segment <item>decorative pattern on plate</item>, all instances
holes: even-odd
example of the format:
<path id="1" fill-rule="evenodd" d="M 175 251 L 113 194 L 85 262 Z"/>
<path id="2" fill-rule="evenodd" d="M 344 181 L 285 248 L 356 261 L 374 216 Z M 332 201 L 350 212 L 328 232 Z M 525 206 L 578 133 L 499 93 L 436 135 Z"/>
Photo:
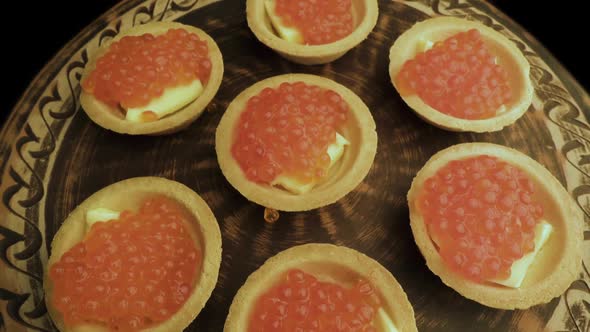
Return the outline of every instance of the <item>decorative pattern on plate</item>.
<path id="1" fill-rule="evenodd" d="M 0 300 L 6 301 L 6 307 L 0 311 L 0 332 L 4 328 L 11 331 L 14 324 L 6 319 L 4 315 L 20 325 L 32 330 L 47 331 L 54 329 L 49 320 L 46 310 L 42 285 L 43 265 L 47 262 L 49 241 L 45 241 L 43 233 L 45 220 L 39 212 L 45 204 L 48 169 L 51 169 L 60 140 L 79 109 L 80 80 L 82 71 L 88 60 L 88 56 L 104 43 L 124 29 L 152 21 L 174 20 L 213 1 L 209 0 L 190 0 L 186 1 L 156 0 L 143 3 L 139 1 L 127 1 L 110 10 L 103 18 L 108 23 L 105 28 L 98 24 L 90 26 L 66 45 L 42 71 L 22 97 L 0 133 L 0 160 L 2 203 L 0 210 L 0 258 L 5 266 L 0 265 L 1 269 L 10 268 L 0 278 Z M 19 279 L 19 273 L 27 277 Z"/>
<path id="2" fill-rule="evenodd" d="M 367 41 L 337 61 L 325 66 L 301 67 L 288 62 L 261 45 L 247 29 L 242 1 L 180 0 L 128 0 L 120 4 L 72 40 L 41 72 L 16 106 L 0 133 L 0 271 L 0 331 L 28 330 L 50 331 L 55 329 L 47 318 L 40 281 L 49 242 L 61 222 L 73 208 L 96 190 L 121 179 L 143 175 L 158 175 L 179 180 L 200 192 L 220 221 L 225 253 L 217 289 L 202 314 L 187 330 L 220 330 L 233 296 L 249 274 L 270 256 L 291 246 L 309 242 L 330 242 L 355 248 L 374 258 L 395 274 L 415 308 L 420 331 L 466 330 L 535 331 L 544 327 L 550 331 L 588 331 L 590 327 L 590 155 L 590 97 L 542 46 L 496 9 L 484 2 L 458 0 L 380 1 L 380 17 L 376 28 Z M 527 153 L 547 167 L 568 189 L 586 215 L 585 250 L 585 272 L 560 299 L 524 311 L 501 311 L 485 308 L 454 293 L 429 272 L 412 240 L 405 197 L 413 176 L 433 153 L 450 145 L 470 141 L 489 141 L 513 147 Z M 311 212 L 283 214 L 275 224 L 264 223 L 262 208 L 247 202 L 224 179 L 215 160 L 214 131 L 223 111 L 236 92 L 263 78 L 287 72 L 304 72 L 328 77 L 346 85 L 361 97 L 373 112 L 381 142 L 372 170 L 357 189 L 334 205 Z M 433 15 L 451 15 L 479 21 L 499 31 L 516 43 L 531 63 L 531 75 L 536 91 L 533 105 L 527 114 L 511 127 L 494 134 L 460 134 L 443 132 L 400 110 L 406 107 L 389 83 L 387 75 L 387 50 L 395 38 L 415 23 Z M 80 74 L 92 51 L 123 29 L 154 20 L 176 20 L 201 27 L 217 41 L 226 58 L 226 76 L 216 99 L 198 121 L 185 131 L 166 138 L 125 138 L 97 127 L 80 111 L 77 99 Z M 167 158 L 153 158 L 164 150 Z"/>
<path id="3" fill-rule="evenodd" d="M 566 179 L 565 186 L 584 213 L 586 224 L 584 235 L 585 254 L 583 262 L 583 273 L 560 298 L 551 318 L 545 327 L 550 331 L 572 331 L 581 332 L 590 331 L 590 253 L 590 183 L 590 126 L 588 122 L 590 107 L 590 100 L 587 94 L 576 81 L 564 81 L 555 72 L 565 72 L 564 68 L 544 50 L 536 40 L 529 40 L 529 46 L 516 34 L 502 25 L 490 15 L 469 1 L 453 0 L 408 0 L 409 5 L 431 15 L 449 15 L 478 21 L 500 32 L 514 42 L 523 53 L 531 65 L 531 78 L 535 87 L 535 96 L 533 100 L 533 109 L 542 111 L 559 156 L 563 161 L 562 167 Z M 538 328 L 534 323 L 529 323 L 523 330 Z M 487 10 L 495 10 L 487 4 Z"/>

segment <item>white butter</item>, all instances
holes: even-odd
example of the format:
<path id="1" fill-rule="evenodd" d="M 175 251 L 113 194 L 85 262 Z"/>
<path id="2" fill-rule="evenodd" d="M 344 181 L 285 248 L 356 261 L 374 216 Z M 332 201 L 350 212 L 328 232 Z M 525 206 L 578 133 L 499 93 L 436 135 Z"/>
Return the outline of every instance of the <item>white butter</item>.
<path id="1" fill-rule="evenodd" d="M 299 44 L 303 44 L 304 40 L 303 36 L 299 30 L 292 27 L 288 27 L 284 25 L 281 18 L 276 14 L 275 7 L 275 0 L 265 0 L 265 7 L 269 18 L 273 27 L 280 37 L 285 40 L 291 42 Z"/>
<path id="2" fill-rule="evenodd" d="M 513 288 L 519 288 L 525 278 L 529 268 L 539 252 L 550 236 L 554 228 L 550 224 L 543 220 L 537 224 L 534 231 L 535 235 L 534 241 L 535 243 L 535 250 L 525 255 L 520 259 L 514 262 L 511 268 L 511 275 L 506 279 L 492 279 L 487 281 Z M 431 236 L 431 238 L 438 247 L 439 245 L 436 237 Z"/>
<path id="3" fill-rule="evenodd" d="M 276 186 L 280 186 L 289 191 L 296 194 L 301 194 L 305 193 L 309 191 L 317 184 L 313 181 L 309 183 L 303 183 L 295 179 L 285 175 L 278 175 L 270 185 Z M 351 144 L 348 140 L 338 133 L 336 133 L 336 141 L 327 148 L 327 152 L 330 158 L 330 163 L 329 168 L 331 168 L 334 164 L 338 162 L 343 155 L 345 146 Z"/>
<path id="4" fill-rule="evenodd" d="M 416 48 L 416 53 L 425 52 L 430 49 L 434 46 L 434 42 L 433 41 L 422 38 L 421 38 L 417 41 Z"/>
<path id="5" fill-rule="evenodd" d="M 142 114 L 147 111 L 154 112 L 158 119 L 177 111 L 199 97 L 203 91 L 203 86 L 200 80 L 197 79 L 188 84 L 171 88 L 167 88 L 161 96 L 153 99 L 148 105 L 142 107 L 126 109 L 126 120 L 133 122 L 145 122 L 142 118 Z"/>
<path id="6" fill-rule="evenodd" d="M 344 137 L 338 133 L 336 133 L 336 142 L 332 144 L 328 147 L 327 152 L 330 158 L 330 163 L 329 168 L 331 168 L 342 156 L 344 152 L 344 148 L 346 145 L 350 145 L 350 142 Z"/>
<path id="7" fill-rule="evenodd" d="M 375 326 L 379 332 L 398 332 L 398 330 L 393 322 L 391 318 L 385 311 L 382 307 L 377 312 L 377 316 L 375 320 Z"/>
<path id="8" fill-rule="evenodd" d="M 86 225 L 88 231 L 95 223 L 102 222 L 106 222 L 112 220 L 116 220 L 120 218 L 120 213 L 106 208 L 98 208 L 87 211 L 86 216 Z"/>
<path id="9" fill-rule="evenodd" d="M 283 175 L 278 175 L 270 184 L 274 186 L 279 186 L 295 194 L 303 194 L 311 190 L 314 186 L 316 182 L 304 183 L 301 182 L 296 179 Z"/>
<path id="10" fill-rule="evenodd" d="M 510 277 L 504 280 L 496 280 L 498 279 L 489 280 L 495 283 L 514 288 L 519 288 L 526 276 L 528 270 L 539 252 L 550 236 L 554 228 L 550 224 L 543 220 L 535 226 L 535 247 L 534 251 L 525 255 L 520 259 L 514 262 L 511 268 L 511 273 Z"/>
<path id="11" fill-rule="evenodd" d="M 505 105 L 502 105 L 497 109 L 496 114 L 501 114 L 507 111 L 507 109 Z"/>

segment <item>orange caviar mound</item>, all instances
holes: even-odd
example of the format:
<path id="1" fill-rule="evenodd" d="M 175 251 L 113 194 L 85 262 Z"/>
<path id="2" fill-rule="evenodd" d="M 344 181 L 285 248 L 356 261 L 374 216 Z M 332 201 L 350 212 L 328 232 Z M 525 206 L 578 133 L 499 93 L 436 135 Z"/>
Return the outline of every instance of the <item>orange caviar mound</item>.
<path id="1" fill-rule="evenodd" d="M 208 81 L 211 71 L 211 62 L 209 58 L 207 43 L 195 34 L 182 29 L 170 29 L 166 33 L 155 36 L 149 33 L 139 36 L 126 36 L 111 44 L 107 52 L 97 60 L 96 67 L 82 83 L 83 89 L 111 107 L 134 108 L 148 105 L 150 101 L 162 95 L 165 89 L 188 84 L 196 79 L 200 80 L 204 83 Z"/>
<path id="2" fill-rule="evenodd" d="M 97 324 L 105 326 L 112 330 L 140 330 L 165 321 L 178 311 L 191 294 L 197 281 L 201 263 L 201 255 L 185 225 L 185 213 L 177 203 L 163 196 L 157 196 L 145 200 L 137 213 L 126 211 L 121 213 L 119 220 L 95 223 L 82 241 L 78 243 L 69 250 L 50 268 L 49 276 L 53 284 L 52 303 L 63 316 L 66 326 L 73 326 L 83 323 Z"/>
<path id="3" fill-rule="evenodd" d="M 235 138 L 232 148 L 232 154 L 250 181 L 261 183 L 270 183 L 281 173 L 298 179 L 305 184 L 324 176 L 330 165 L 330 158 L 326 150 L 336 139 L 336 129 L 346 121 L 349 107 L 337 92 L 300 82 L 295 83 L 283 83 L 277 88 L 266 88 L 257 95 L 249 99 L 245 109 L 241 114 L 237 124 Z"/>
<path id="4" fill-rule="evenodd" d="M 325 331 L 376 332 L 373 322 L 377 311 L 381 306 L 379 298 L 371 284 L 364 280 L 359 280 L 353 288 L 348 289 L 334 283 L 318 281 L 314 276 L 298 269 L 292 269 L 285 273 L 281 281 L 259 297 L 256 301 L 250 321 L 248 331 L 264 332 L 269 331 L 282 331 L 286 332 L 307 331 Z"/>
<path id="5" fill-rule="evenodd" d="M 325 44 L 337 41 L 349 35 L 353 30 L 352 7 L 351 0 L 326 0 L 322 1 L 310 0 L 301 0 L 297 1 L 289 0 L 276 0 L 276 14 L 282 19 L 284 26 L 293 27 L 300 31 L 304 39 L 304 43 L 314 45 Z"/>
<path id="6" fill-rule="evenodd" d="M 534 184 L 523 171 L 495 157 L 485 155 L 459 160 L 451 161 L 426 181 L 418 197 L 418 206 L 432 239 L 437 244 L 442 260 L 453 270 L 474 281 L 481 281 L 493 279 L 504 279 L 510 276 L 512 264 L 535 249 L 534 236 L 534 229 L 543 216 L 543 207 L 532 198 L 535 192 Z"/>
<path id="7" fill-rule="evenodd" d="M 502 67 L 495 63 L 495 57 L 490 52 L 484 42 L 478 30 L 473 29 L 458 33 L 442 41 L 435 43 L 433 47 L 425 52 L 418 53 L 413 59 L 406 61 L 395 79 L 396 86 L 402 96 L 417 94 L 425 103 L 440 112 L 457 118 L 473 120 L 490 118 L 495 116 L 500 107 L 510 102 L 513 95 L 508 82 L 508 72 Z"/>

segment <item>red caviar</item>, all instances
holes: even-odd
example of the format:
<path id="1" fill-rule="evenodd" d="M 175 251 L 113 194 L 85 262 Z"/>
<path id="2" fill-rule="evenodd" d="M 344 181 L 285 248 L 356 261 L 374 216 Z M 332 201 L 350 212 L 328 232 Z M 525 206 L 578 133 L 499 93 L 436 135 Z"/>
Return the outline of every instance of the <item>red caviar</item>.
<path id="1" fill-rule="evenodd" d="M 276 0 L 276 14 L 282 19 L 284 26 L 293 27 L 300 31 L 304 39 L 304 43 L 313 45 L 330 43 L 341 39 L 349 35 L 353 30 L 352 7 L 351 0 L 325 0 L 321 1 L 313 0 Z"/>
<path id="2" fill-rule="evenodd" d="M 155 36 L 149 33 L 139 36 L 126 36 L 111 44 L 106 53 L 97 60 L 96 67 L 82 83 L 83 89 L 111 107 L 121 106 L 125 109 L 146 106 L 153 99 L 161 96 L 166 88 L 184 85 L 188 84 L 196 79 L 200 79 L 204 83 L 208 81 L 212 65 L 209 58 L 207 42 L 200 39 L 195 33 L 190 33 L 183 29 L 170 29 L 166 33 Z"/>
<path id="3" fill-rule="evenodd" d="M 157 196 L 145 200 L 139 211 L 134 213 L 127 211 L 121 213 L 119 220 L 95 223 L 82 241 L 75 245 L 63 255 L 59 261 L 52 265 L 49 275 L 53 285 L 52 303 L 63 316 L 66 326 L 73 326 L 83 323 L 100 324 L 106 326 L 111 330 L 139 330 L 163 322 L 172 316 L 187 300 L 196 284 L 201 262 L 201 255 L 186 227 L 186 214 L 178 204 L 163 196 Z"/>
<path id="4" fill-rule="evenodd" d="M 283 83 L 277 88 L 266 88 L 256 96 L 249 99 L 236 127 L 236 137 L 232 147 L 232 154 L 250 181 L 269 184 L 278 174 L 285 174 L 296 178 L 305 183 L 324 176 L 330 164 L 330 158 L 326 150 L 336 139 L 336 129 L 346 121 L 349 106 L 337 92 L 300 82 L 294 83 Z"/>
<path id="5" fill-rule="evenodd" d="M 506 278 L 510 276 L 511 266 L 516 261 L 534 250 L 534 229 L 543 216 L 543 207 L 532 198 L 535 192 L 534 184 L 523 171 L 512 165 L 491 156 L 483 155 L 460 160 L 451 161 L 425 182 L 418 199 L 418 206 L 426 224 L 431 237 L 439 247 L 439 252 L 444 262 L 455 271 L 475 281 Z"/>
<path id="6" fill-rule="evenodd" d="M 510 102 L 512 98 L 512 91 L 508 82 L 508 72 L 502 67 L 495 63 L 495 57 L 491 54 L 478 31 L 473 29 L 466 32 L 461 32 L 435 44 L 431 49 L 417 54 L 414 59 L 406 61 L 399 73 L 395 79 L 397 88 L 402 96 L 417 94 L 425 103 L 438 111 L 454 117 L 465 119 L 484 119 L 494 117 L 501 106 Z"/>
<path id="7" fill-rule="evenodd" d="M 248 331 L 254 331 L 258 332 L 273 331 L 296 332 L 301 331 L 317 332 L 322 331 L 376 332 L 373 321 L 381 305 L 379 297 L 370 283 L 365 280 L 359 280 L 354 287 L 349 289 L 334 283 L 319 281 L 312 275 L 298 269 L 292 269 L 287 272 L 279 282 L 257 299 L 250 321 Z"/>

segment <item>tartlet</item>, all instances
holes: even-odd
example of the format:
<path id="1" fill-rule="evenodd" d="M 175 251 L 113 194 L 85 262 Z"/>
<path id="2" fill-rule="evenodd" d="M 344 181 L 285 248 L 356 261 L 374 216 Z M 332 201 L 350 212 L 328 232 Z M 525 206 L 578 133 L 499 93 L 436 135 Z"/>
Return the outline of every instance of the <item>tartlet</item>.
<path id="1" fill-rule="evenodd" d="M 529 75 L 530 69 L 530 64 L 514 43 L 500 33 L 480 23 L 463 19 L 451 17 L 436 17 L 417 23 L 399 37 L 390 49 L 390 62 L 389 71 L 392 83 L 399 90 L 395 80 L 405 62 L 413 58 L 418 51 L 420 43 L 427 41 L 435 42 L 440 41 L 457 33 L 473 29 L 478 30 L 491 53 L 497 57 L 498 64 L 504 67 L 511 75 L 508 83 L 513 93 L 512 101 L 507 104 L 505 111 L 491 118 L 471 120 L 454 117 L 438 111 L 425 103 L 422 99 L 415 94 L 402 96 L 407 105 L 415 111 L 421 118 L 434 125 L 443 129 L 455 131 L 489 132 L 498 131 L 513 123 L 525 113 L 531 104 L 534 91 Z"/>
<path id="2" fill-rule="evenodd" d="M 242 92 L 230 103 L 219 124 L 216 131 L 216 151 L 221 170 L 228 181 L 243 195 L 249 200 L 266 207 L 282 211 L 305 211 L 324 206 L 335 202 L 354 189 L 364 178 L 372 166 L 377 146 L 377 136 L 375 123 L 369 110 L 359 97 L 347 88 L 331 80 L 314 75 L 300 74 L 287 74 L 273 77 L 263 80 L 251 86 Z M 273 186 L 250 181 L 232 154 L 231 149 L 235 139 L 237 124 L 248 100 L 252 97 L 257 95 L 264 89 L 270 87 L 276 87 L 285 82 L 289 83 L 302 82 L 331 90 L 339 94 L 350 107 L 350 115 L 343 126 L 341 133 L 349 140 L 351 144 L 335 167 L 330 168 L 328 174 L 307 193 L 297 195 Z"/>
<path id="3" fill-rule="evenodd" d="M 197 275 L 197 282 L 192 292 L 181 307 L 168 319 L 158 325 L 149 327 L 144 331 L 181 331 L 189 325 L 199 313 L 209 298 L 216 284 L 221 261 L 221 234 L 215 217 L 205 202 L 193 191 L 184 185 L 174 181 L 156 177 L 139 177 L 121 181 L 106 187 L 93 194 L 78 206 L 65 220 L 55 235 L 51 244 L 51 252 L 46 268 L 44 280 L 45 298 L 48 311 L 58 329 L 62 331 L 103 331 L 108 329 L 96 324 L 89 324 L 70 326 L 65 326 L 62 314 L 54 307 L 51 300 L 52 296 L 53 285 L 49 272 L 53 264 L 58 262 L 65 253 L 84 238 L 86 225 L 85 217 L 88 211 L 97 208 L 106 208 L 118 211 L 137 209 L 141 201 L 154 195 L 162 195 L 178 203 L 188 215 L 192 217 L 191 224 L 186 226 L 196 246 L 201 252 L 201 267 Z"/>
<path id="4" fill-rule="evenodd" d="M 225 324 L 224 331 L 229 332 L 245 331 L 256 299 L 281 278 L 284 273 L 291 269 L 300 269 L 313 275 L 320 281 L 332 282 L 347 287 L 351 285 L 360 278 L 370 282 L 377 291 L 383 309 L 401 332 L 412 331 L 417 331 L 413 308 L 402 288 L 390 272 L 373 259 L 353 249 L 329 244 L 306 244 L 287 249 L 270 258 L 257 270 L 251 274 L 234 297 Z"/>
<path id="5" fill-rule="evenodd" d="M 546 303 L 563 293 L 576 278 L 581 268 L 583 233 L 583 217 L 573 200 L 557 179 L 545 168 L 529 157 L 513 149 L 491 143 L 466 143 L 453 146 L 439 152 L 432 157 L 417 174 L 413 181 L 407 197 L 409 206 L 411 227 L 415 240 L 431 271 L 440 277 L 442 281 L 465 297 L 490 307 L 505 309 L 523 309 L 539 304 Z M 554 232 L 536 257 L 520 287 L 516 288 L 505 287 L 491 282 L 475 282 L 453 271 L 443 260 L 429 233 L 417 201 L 425 181 L 433 175 L 442 167 L 451 161 L 482 155 L 488 155 L 508 163 L 523 171 L 534 184 L 537 189 L 532 199 L 542 202 L 546 220 L 552 224 Z"/>
<path id="6" fill-rule="evenodd" d="M 293 43 L 280 38 L 274 31 L 266 12 L 264 0 L 247 0 L 246 5 L 246 10 L 248 25 L 257 38 L 263 43 L 287 59 L 294 62 L 306 65 L 324 64 L 333 61 L 337 59 L 366 39 L 376 24 L 378 16 L 378 5 L 377 0 L 352 0 L 353 22 L 354 27 L 352 33 L 344 38 L 328 44 L 318 45 L 305 45 Z"/>
<path id="7" fill-rule="evenodd" d="M 97 59 L 107 52 L 112 43 L 121 39 L 126 36 L 139 36 L 149 33 L 156 36 L 164 33 L 171 29 L 183 29 L 188 32 L 196 35 L 207 43 L 211 68 L 210 76 L 201 93 L 196 99 L 173 113 L 155 121 L 147 122 L 129 122 L 122 116 L 120 111 L 104 103 L 82 89 L 80 96 L 80 101 L 82 108 L 93 122 L 102 127 L 122 134 L 139 135 L 162 135 L 176 132 L 185 128 L 197 119 L 214 97 L 218 90 L 222 80 L 224 69 L 222 55 L 215 41 L 201 29 L 195 27 L 174 22 L 154 22 L 132 28 L 118 35 L 104 45 L 93 55 L 85 68 L 80 81 L 83 82 L 95 68 Z"/>

